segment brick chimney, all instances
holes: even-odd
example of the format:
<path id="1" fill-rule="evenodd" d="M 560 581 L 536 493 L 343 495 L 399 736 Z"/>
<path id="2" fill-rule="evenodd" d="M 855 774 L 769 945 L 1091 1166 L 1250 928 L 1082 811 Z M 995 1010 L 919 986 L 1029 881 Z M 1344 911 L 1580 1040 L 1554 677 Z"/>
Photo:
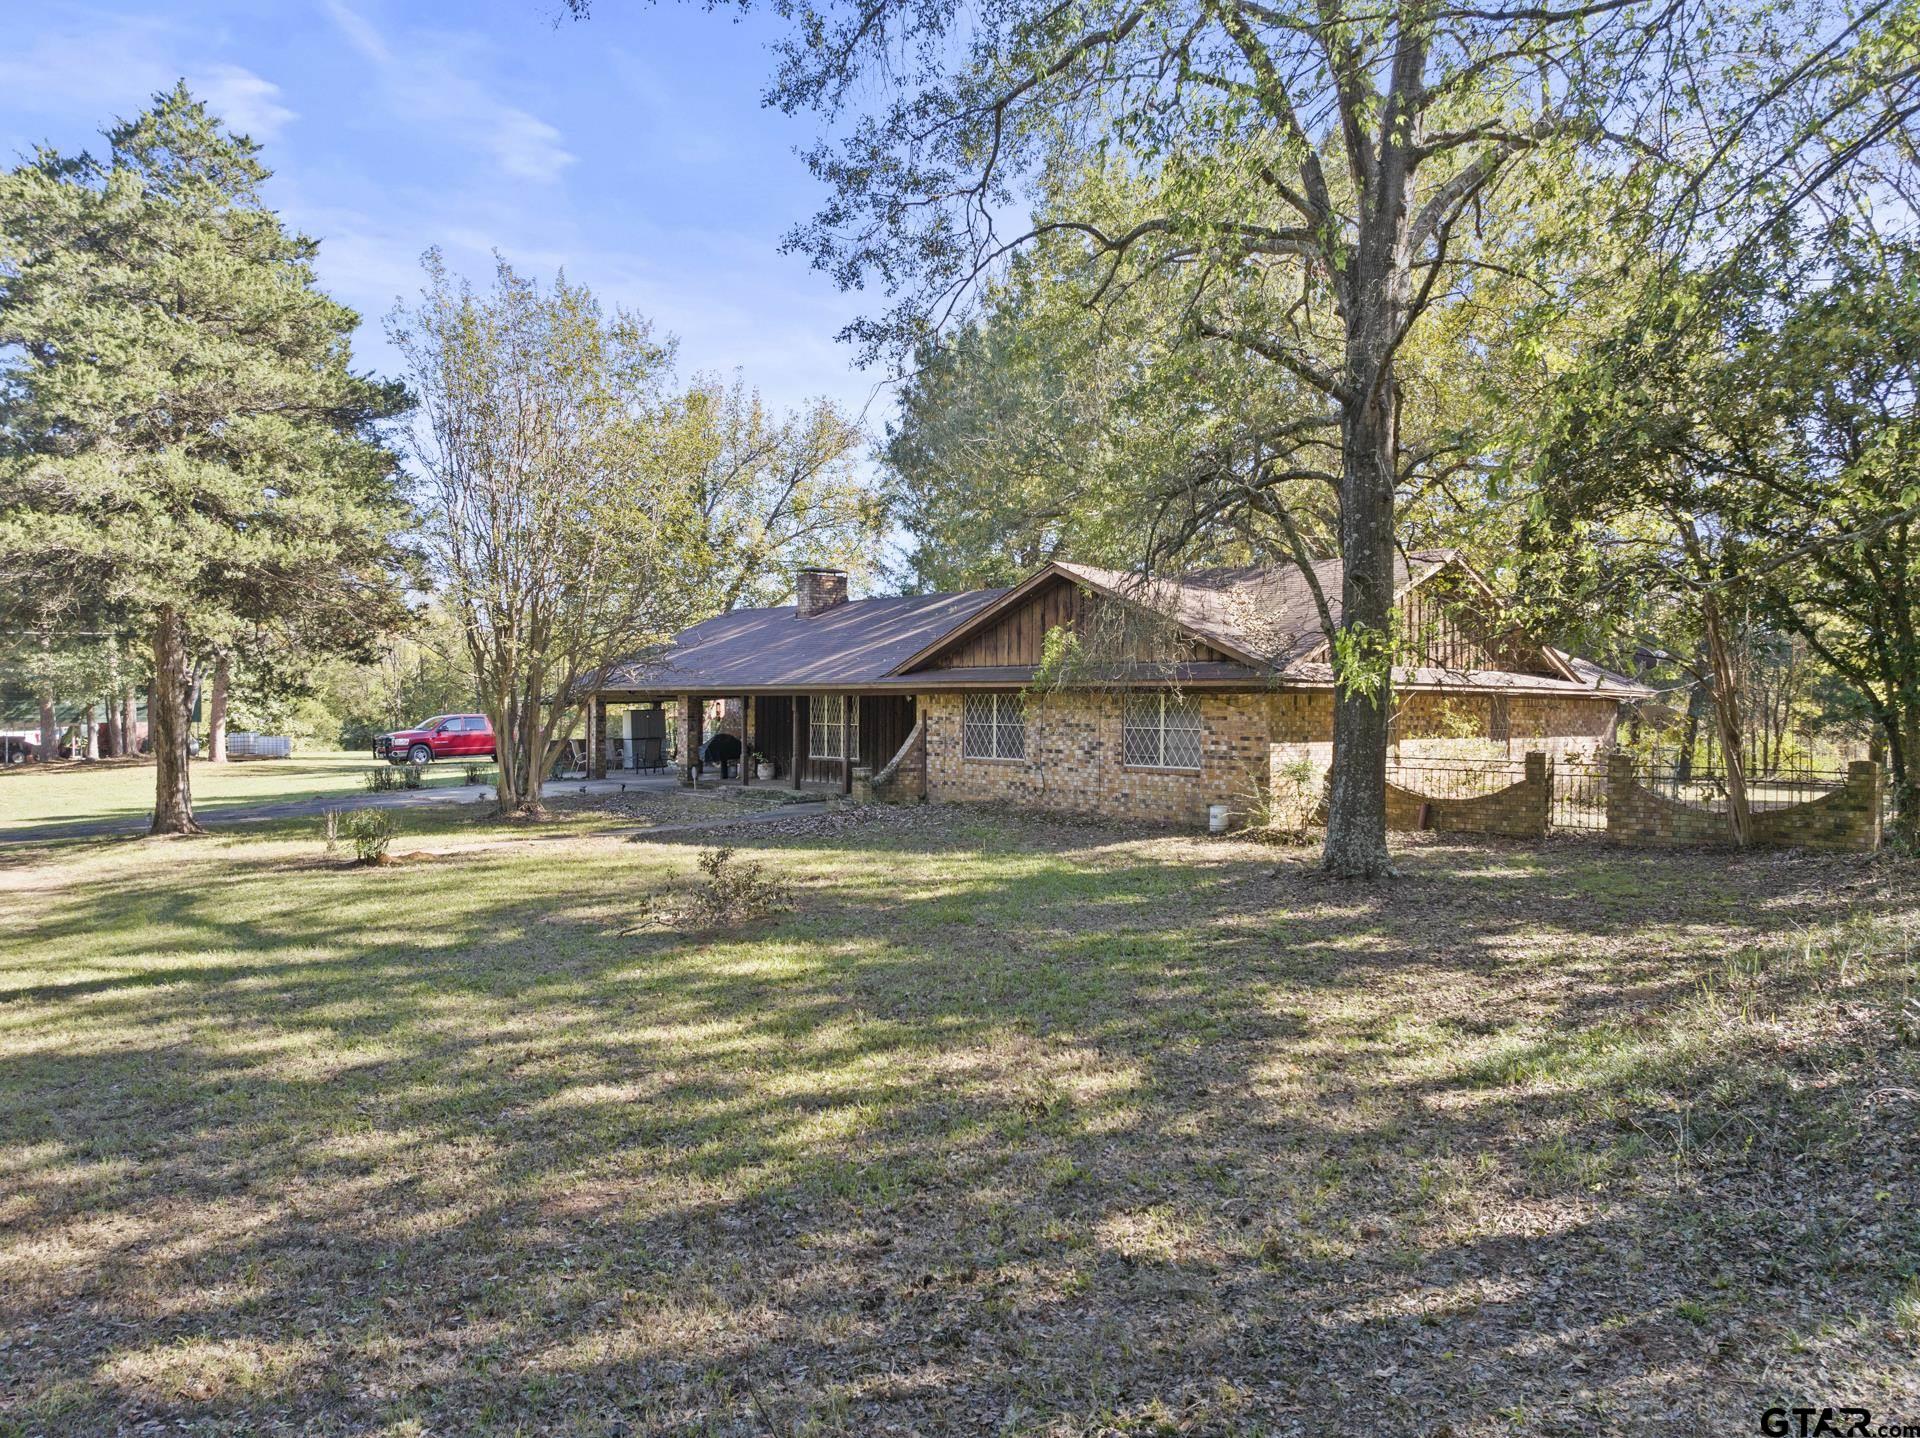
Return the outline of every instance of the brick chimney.
<path id="1" fill-rule="evenodd" d="M 799 569 L 796 577 L 797 617 L 803 619 L 811 618 L 846 602 L 848 598 L 848 576 L 845 570 L 814 567 Z"/>

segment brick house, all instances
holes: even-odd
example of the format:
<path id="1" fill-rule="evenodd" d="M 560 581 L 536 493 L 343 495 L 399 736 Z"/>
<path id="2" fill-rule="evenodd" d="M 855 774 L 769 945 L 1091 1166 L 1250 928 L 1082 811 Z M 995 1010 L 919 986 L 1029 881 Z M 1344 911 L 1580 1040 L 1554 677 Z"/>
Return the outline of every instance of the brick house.
<path id="1" fill-rule="evenodd" d="M 1295 565 L 1215 570 L 1152 579 L 1059 561 L 1011 588 L 849 601 L 844 572 L 803 570 L 796 605 L 729 612 L 686 630 L 660 651 L 611 666 L 599 675 L 588 706 L 588 761 L 594 774 L 675 759 L 692 777 L 706 739 L 727 731 L 770 765 L 778 783 L 852 790 L 857 779 L 933 800 L 990 801 L 1167 823 L 1202 823 L 1215 803 L 1242 814 L 1282 768 L 1330 763 L 1333 679 L 1317 591 L 1337 623 L 1342 570 L 1334 559 L 1304 571 Z M 1397 579 L 1405 664 L 1396 668 L 1392 741 L 1403 755 L 1485 757 L 1529 750 L 1588 755 L 1610 747 L 1621 703 L 1647 694 L 1641 686 L 1503 625 L 1485 582 L 1449 551 L 1408 556 Z"/>

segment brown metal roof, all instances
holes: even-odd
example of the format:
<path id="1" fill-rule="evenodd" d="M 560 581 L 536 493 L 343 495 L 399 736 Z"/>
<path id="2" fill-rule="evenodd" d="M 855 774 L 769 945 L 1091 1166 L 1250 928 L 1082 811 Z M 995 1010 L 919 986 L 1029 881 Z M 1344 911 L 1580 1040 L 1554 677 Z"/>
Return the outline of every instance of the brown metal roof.
<path id="1" fill-rule="evenodd" d="M 891 672 L 903 660 L 999 597 L 1005 591 L 992 589 L 961 593 L 863 599 L 840 604 L 810 618 L 800 619 L 794 606 L 740 610 L 717 616 L 683 631 L 664 650 L 612 665 L 593 687 L 605 690 L 688 690 L 837 687 L 871 684 Z"/>
<path id="2" fill-rule="evenodd" d="M 710 692 L 858 687 L 933 689 L 991 684 L 1022 686 L 1032 681 L 1031 668 L 918 670 L 917 665 L 1056 574 L 1162 613 L 1240 663 L 1210 662 L 1111 677 L 1107 682 L 1281 684 L 1314 688 L 1332 684 L 1331 669 L 1323 659 L 1324 634 L 1312 590 L 1298 568 L 1290 564 L 1195 571 L 1175 577 L 1151 577 L 1058 561 L 1013 588 L 850 601 L 803 620 L 794 606 L 734 611 L 689 628 L 658 653 L 612 665 L 592 687 L 611 691 Z M 1558 650 L 1547 650 L 1567 678 L 1493 671 L 1396 670 L 1395 683 L 1412 688 L 1485 688 L 1630 697 L 1647 692 L 1630 680 Z M 1396 591 L 1419 583 L 1456 558 L 1443 549 L 1396 557 Z M 1330 558 L 1314 563 L 1313 570 L 1337 624 L 1341 607 L 1341 562 Z"/>
<path id="3" fill-rule="evenodd" d="M 1173 576 L 1149 577 L 1063 561 L 1057 567 L 1077 579 L 1166 615 L 1222 650 L 1259 663 L 1283 667 L 1323 646 L 1325 637 L 1312 587 L 1297 565 L 1287 564 L 1206 569 Z M 1451 550 L 1395 555 L 1395 589 L 1397 594 L 1430 574 L 1454 557 Z M 1334 558 L 1315 561 L 1311 567 L 1337 627 L 1342 612 L 1342 561 Z"/>

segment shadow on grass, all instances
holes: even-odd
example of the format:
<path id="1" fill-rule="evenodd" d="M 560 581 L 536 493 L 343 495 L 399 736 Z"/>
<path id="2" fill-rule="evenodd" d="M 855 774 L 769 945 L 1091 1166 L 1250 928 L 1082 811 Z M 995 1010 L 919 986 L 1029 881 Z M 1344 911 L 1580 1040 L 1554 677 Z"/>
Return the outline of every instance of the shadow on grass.
<path id="1" fill-rule="evenodd" d="M 1861 1042 L 1912 955 L 1779 962 L 1747 991 L 1728 984 L 1729 960 L 1909 904 L 1905 887 L 1858 863 L 1463 846 L 1410 850 L 1405 881 L 1380 891 L 1325 884 L 1287 855 L 990 816 L 951 817 L 939 829 L 781 838 L 741 829 L 724 838 L 796 880 L 797 912 L 726 934 L 665 933 L 644 923 L 643 896 L 687 877 L 701 842 L 490 853 L 404 873 L 317 872 L 239 855 L 16 899 L 0 954 L 0 1119 L 6 1331 L 31 1338 L 8 1398 L 30 1432 L 84 1432 L 154 1421 L 206 1432 L 738 1432 L 1292 1432 L 1361 1425 L 1407 1432 L 1584 1431 L 1669 1416 L 1748 1422 L 1760 1399 L 1844 1371 L 1850 1400 L 1899 1391 L 1897 1302 L 1918 1261 L 1911 1113 L 1872 1099 L 1913 1068 L 1910 1049 Z"/>

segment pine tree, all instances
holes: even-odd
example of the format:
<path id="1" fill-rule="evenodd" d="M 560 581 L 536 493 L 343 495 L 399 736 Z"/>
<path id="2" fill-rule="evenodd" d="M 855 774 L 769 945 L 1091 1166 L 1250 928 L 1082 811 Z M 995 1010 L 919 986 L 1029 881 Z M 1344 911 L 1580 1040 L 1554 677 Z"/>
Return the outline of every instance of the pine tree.
<path id="1" fill-rule="evenodd" d="M 187 707 L 194 661 L 248 636 L 303 654 L 362 653 L 401 619 L 412 558 L 398 535 L 410 518 L 381 426 L 408 407 L 403 388 L 352 372 L 349 338 L 358 317 L 319 290 L 313 268 L 317 243 L 287 229 L 261 196 L 268 173 L 253 142 L 230 133 L 181 85 L 109 132 L 106 158 L 41 151 L 0 178 L 0 353 L 14 347 L 0 380 L 0 607 L 57 593 L 66 609 L 145 635 L 151 649 L 157 794 L 152 833 L 195 832 L 187 760 Z"/>

